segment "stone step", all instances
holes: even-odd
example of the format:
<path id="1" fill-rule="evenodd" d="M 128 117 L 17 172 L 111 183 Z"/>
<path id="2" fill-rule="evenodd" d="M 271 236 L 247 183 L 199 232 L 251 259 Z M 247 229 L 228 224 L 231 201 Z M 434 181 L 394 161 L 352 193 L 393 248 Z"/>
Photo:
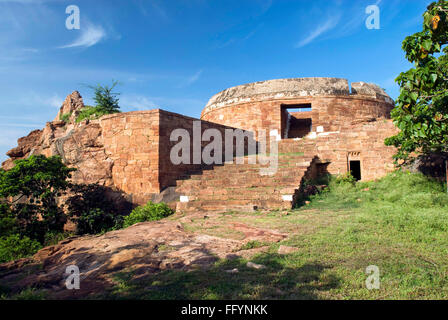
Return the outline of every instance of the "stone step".
<path id="1" fill-rule="evenodd" d="M 191 211 L 203 211 L 207 212 L 214 211 L 212 212 L 220 211 L 224 212 L 235 211 L 245 211 L 249 212 L 259 210 L 274 209 L 272 208 L 281 209 L 291 209 L 292 205 L 293 205 L 291 201 L 286 201 L 260 200 L 256 201 L 256 200 L 248 202 L 247 200 L 207 200 L 203 201 L 194 201 L 183 203 L 178 203 L 176 210 L 178 211 L 187 213 Z"/>
<path id="2" fill-rule="evenodd" d="M 177 186 L 177 190 L 199 190 L 209 188 L 243 188 L 268 187 L 280 187 L 282 188 L 292 186 L 298 186 L 302 180 L 303 174 L 302 176 L 292 177 L 276 178 L 272 179 L 266 178 L 261 177 L 256 179 L 244 180 L 244 177 L 240 179 L 230 178 L 225 178 L 210 180 L 197 180 L 193 181 L 189 181 Z"/>
<path id="3" fill-rule="evenodd" d="M 248 156 L 244 157 L 245 164 L 230 163 L 214 166 L 204 166 L 202 171 L 185 178 L 176 182 L 176 192 L 180 193 L 183 202 L 178 202 L 178 210 L 187 212 L 196 210 L 203 211 L 241 211 L 258 209 L 291 209 L 293 205 L 293 199 L 300 187 L 301 182 L 311 163 L 316 153 L 314 146 L 308 146 L 301 141 L 287 142 L 278 147 L 283 151 L 279 153 L 278 166 L 273 175 L 262 175 L 260 171 L 270 166 L 258 163 L 254 164 L 247 163 L 249 158 L 254 156 Z M 267 159 L 262 155 L 258 155 L 256 160 Z"/>

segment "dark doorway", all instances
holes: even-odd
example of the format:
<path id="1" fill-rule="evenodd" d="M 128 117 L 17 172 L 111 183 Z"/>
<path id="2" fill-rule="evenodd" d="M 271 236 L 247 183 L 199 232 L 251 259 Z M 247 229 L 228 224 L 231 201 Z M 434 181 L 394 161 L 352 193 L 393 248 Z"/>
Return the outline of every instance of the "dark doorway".
<path id="1" fill-rule="evenodd" d="M 311 104 L 297 104 L 293 105 L 282 105 L 282 137 L 285 139 L 303 138 L 312 131 L 312 108 Z"/>
<path id="2" fill-rule="evenodd" d="M 362 177 L 361 174 L 361 162 L 359 161 L 351 161 L 349 162 L 350 166 L 350 170 L 351 174 L 356 180 L 356 181 L 360 181 Z"/>

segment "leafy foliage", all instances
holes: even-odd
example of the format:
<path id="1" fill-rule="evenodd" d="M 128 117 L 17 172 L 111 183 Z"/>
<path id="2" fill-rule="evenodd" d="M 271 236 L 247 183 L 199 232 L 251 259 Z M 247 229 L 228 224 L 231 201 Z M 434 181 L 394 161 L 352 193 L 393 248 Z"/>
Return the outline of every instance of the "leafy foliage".
<path id="1" fill-rule="evenodd" d="M 71 118 L 71 113 L 64 113 L 66 114 L 62 114 L 60 117 L 60 120 L 66 122 L 66 123 L 69 122 L 70 116 Z"/>
<path id="2" fill-rule="evenodd" d="M 403 49 L 406 53 L 406 58 L 416 66 L 413 68 L 400 74 L 396 80 L 401 88 L 400 95 L 392 112 L 392 118 L 401 132 L 395 136 L 386 139 L 386 145 L 392 145 L 399 148 L 395 158 L 407 161 L 412 159 L 411 154 L 415 152 L 424 154 L 448 152 L 448 49 L 447 45 L 448 39 L 448 1 L 440 0 L 431 4 L 423 15 L 424 19 L 423 30 L 406 38 L 403 43 Z"/>
<path id="3" fill-rule="evenodd" d="M 13 213 L 11 211 L 9 206 L 5 204 L 0 204 L 0 236 L 3 237 L 15 234 L 19 232 L 20 228 L 17 220 Z"/>
<path id="4" fill-rule="evenodd" d="M 15 165 L 10 171 L 0 170 L 0 198 L 5 199 L 1 207 L 1 218 L 3 223 L 2 228 L 6 225 L 18 225 L 20 230 L 20 234 L 43 243 L 47 232 L 53 231 L 58 232 L 62 231 L 66 219 L 62 209 L 57 202 L 57 197 L 61 195 L 69 186 L 68 180 L 71 176 L 71 172 L 75 170 L 66 167 L 62 162 L 61 157 L 51 157 L 47 158 L 41 155 L 34 155 L 26 159 L 15 161 Z"/>
<path id="5" fill-rule="evenodd" d="M 118 103 L 119 99 L 116 97 L 120 94 L 113 92 L 114 88 L 118 85 L 118 81 L 113 81 L 111 86 L 104 86 L 98 85 L 94 87 L 90 87 L 94 90 L 94 98 L 93 98 L 96 103 L 96 108 L 100 111 L 110 114 L 120 112 L 120 108 Z"/>
<path id="6" fill-rule="evenodd" d="M 96 105 L 95 107 L 85 106 L 81 111 L 76 120 L 77 124 L 78 123 L 85 119 L 99 118 L 100 117 L 107 114 L 119 113 L 120 111 L 118 93 L 113 91 L 118 84 L 118 81 L 113 81 L 111 86 L 102 86 L 98 84 L 97 86 L 89 86 L 94 92 L 94 96 L 93 100 L 95 101 Z"/>
<path id="7" fill-rule="evenodd" d="M 113 229 L 117 224 L 121 224 L 121 220 L 117 216 L 110 213 L 104 211 L 98 208 L 96 208 L 89 211 L 84 212 L 79 216 L 77 217 L 76 222 L 77 230 L 77 234 L 97 234 L 107 232 Z"/>
<path id="8" fill-rule="evenodd" d="M 0 238 L 0 263 L 7 262 L 13 260 L 19 259 L 33 254 L 41 248 L 40 243 L 27 237 L 21 237 L 17 234 L 6 237 Z"/>
<path id="9" fill-rule="evenodd" d="M 335 184 L 343 184 L 347 183 L 350 184 L 354 184 L 356 183 L 356 179 L 354 178 L 350 172 L 345 173 L 347 174 L 342 174 L 330 179 L 331 181 L 332 179 Z"/>
<path id="10" fill-rule="evenodd" d="M 155 204 L 149 201 L 145 206 L 138 207 L 132 211 L 130 215 L 125 217 L 124 220 L 123 227 L 126 228 L 133 225 L 137 223 L 148 221 L 155 221 L 160 220 L 169 216 L 175 212 L 164 203 Z"/>
<path id="11" fill-rule="evenodd" d="M 120 228 L 123 220 L 118 208 L 105 196 L 107 192 L 106 188 L 95 184 L 89 185 L 75 185 L 71 187 L 71 191 L 75 194 L 65 201 L 71 220 L 77 225 L 77 234 L 95 234 L 110 230 L 114 228 Z"/>
<path id="12" fill-rule="evenodd" d="M 77 118 L 76 119 L 76 123 L 80 123 L 81 121 L 86 120 L 96 119 L 104 115 L 109 114 L 102 111 L 95 107 L 87 106 L 85 106 L 80 112 Z"/>

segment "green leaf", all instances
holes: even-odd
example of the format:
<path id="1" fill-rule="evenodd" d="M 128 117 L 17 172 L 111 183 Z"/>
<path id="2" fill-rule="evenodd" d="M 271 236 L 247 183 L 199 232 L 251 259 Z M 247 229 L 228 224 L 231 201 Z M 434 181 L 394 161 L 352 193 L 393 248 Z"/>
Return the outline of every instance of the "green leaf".
<path id="1" fill-rule="evenodd" d="M 423 41 L 422 46 L 425 50 L 429 52 L 430 50 L 431 52 L 432 45 L 432 41 L 428 39 L 428 40 Z"/>
<path id="2" fill-rule="evenodd" d="M 437 81 L 438 75 L 433 73 L 433 74 L 430 75 L 430 78 L 433 84 L 434 83 Z"/>
<path id="3" fill-rule="evenodd" d="M 417 101 L 417 100 L 419 96 L 420 95 L 416 92 L 412 92 L 410 95 L 410 97 L 414 102 Z"/>

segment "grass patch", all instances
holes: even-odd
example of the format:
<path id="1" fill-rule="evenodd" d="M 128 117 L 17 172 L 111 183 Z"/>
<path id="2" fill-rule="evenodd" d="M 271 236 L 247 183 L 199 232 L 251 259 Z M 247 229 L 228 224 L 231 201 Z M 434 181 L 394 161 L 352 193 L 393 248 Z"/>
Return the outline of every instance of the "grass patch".
<path id="1" fill-rule="evenodd" d="M 88 106 L 84 106 L 86 107 L 82 108 L 77 118 L 76 119 L 76 123 L 79 123 L 85 120 L 90 120 L 97 119 L 104 115 L 109 114 L 109 112 L 106 112 L 100 108 L 96 107 Z"/>
<path id="2" fill-rule="evenodd" d="M 240 250 L 249 250 L 264 247 L 270 245 L 270 244 L 266 242 L 262 242 L 255 240 L 248 242 L 242 246 L 241 246 Z"/>
<path id="3" fill-rule="evenodd" d="M 69 113 L 67 113 L 60 115 L 60 119 L 58 120 L 65 121 L 63 122 L 68 123 L 70 119 L 71 115 L 70 111 Z"/>
<path id="4" fill-rule="evenodd" d="M 362 299 L 448 299 L 448 203 L 448 198 L 443 184 L 418 174 L 397 172 L 375 182 L 357 183 L 332 179 L 328 183 L 328 188 L 317 195 L 310 197 L 310 204 L 289 212 L 287 216 L 280 212 L 264 213 L 226 213 L 217 218 L 221 226 L 238 221 L 255 226 L 285 231 L 290 235 L 284 242 L 270 245 L 269 250 L 254 257 L 251 261 L 268 266 L 263 271 L 246 268 L 247 259 L 220 260 L 207 270 L 169 271 L 137 278 L 121 273 L 119 286 L 107 292 L 106 297 L 114 299 Z M 367 290 L 365 283 L 367 278 L 366 267 L 376 265 L 380 270 L 380 290 Z M 224 235 L 228 230 L 216 229 L 217 224 L 208 220 L 190 224 L 190 228 L 197 232 Z M 299 251 L 288 255 L 278 255 L 277 250 L 280 245 L 296 247 Z M 250 242 L 242 250 L 262 245 L 257 242 Z M 238 273 L 225 272 L 238 268 Z"/>

